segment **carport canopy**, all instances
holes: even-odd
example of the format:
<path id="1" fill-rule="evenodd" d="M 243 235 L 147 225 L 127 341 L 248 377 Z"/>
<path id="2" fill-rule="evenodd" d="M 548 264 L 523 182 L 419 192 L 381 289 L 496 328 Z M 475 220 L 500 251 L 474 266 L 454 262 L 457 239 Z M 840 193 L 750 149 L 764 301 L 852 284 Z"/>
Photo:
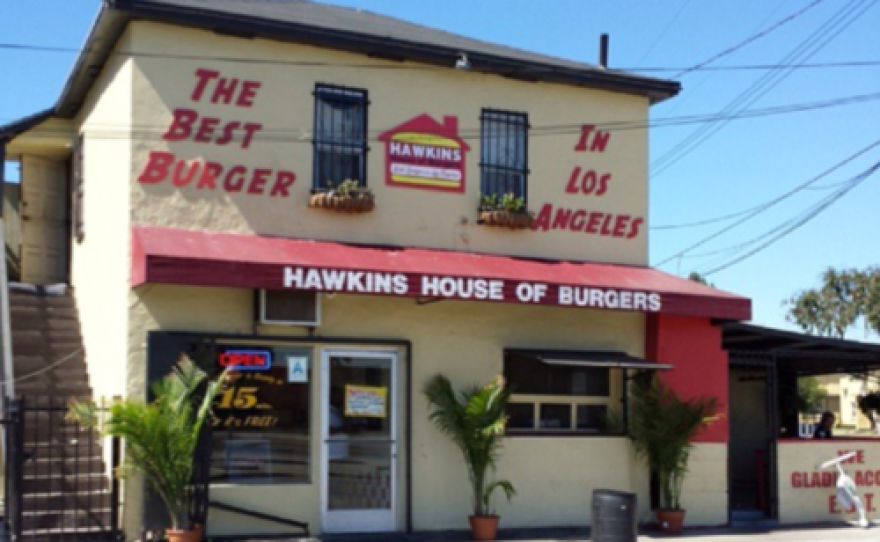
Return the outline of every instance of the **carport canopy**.
<path id="1" fill-rule="evenodd" d="M 831 338 L 775 329 L 745 323 L 729 322 L 723 324 L 723 348 L 729 352 L 732 362 L 736 357 L 772 358 L 775 362 L 778 371 L 794 373 L 798 376 L 804 376 L 838 374 L 861 374 L 880 370 L 880 344 Z"/>

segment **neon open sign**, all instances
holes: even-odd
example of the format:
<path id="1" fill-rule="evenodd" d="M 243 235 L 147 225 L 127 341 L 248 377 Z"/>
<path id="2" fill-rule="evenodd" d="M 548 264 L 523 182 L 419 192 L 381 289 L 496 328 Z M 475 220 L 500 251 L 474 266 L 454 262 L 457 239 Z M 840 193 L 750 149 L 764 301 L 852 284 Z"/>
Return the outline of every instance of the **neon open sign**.
<path id="1" fill-rule="evenodd" d="M 218 361 L 220 366 L 226 368 L 239 371 L 263 371 L 271 369 L 272 356 L 271 352 L 266 350 L 229 350 L 220 354 Z"/>

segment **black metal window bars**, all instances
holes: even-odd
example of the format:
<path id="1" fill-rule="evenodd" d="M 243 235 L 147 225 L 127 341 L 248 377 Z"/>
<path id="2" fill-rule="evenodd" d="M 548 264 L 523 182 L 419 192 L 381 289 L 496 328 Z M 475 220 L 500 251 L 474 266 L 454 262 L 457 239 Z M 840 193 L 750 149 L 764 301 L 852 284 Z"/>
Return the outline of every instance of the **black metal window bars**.
<path id="1" fill-rule="evenodd" d="M 529 126 L 527 114 L 491 109 L 483 109 L 481 115 L 481 195 L 500 197 L 505 194 L 513 193 L 517 198 L 522 198 L 525 204 L 527 196 L 528 156 L 528 136 Z"/>
<path id="2" fill-rule="evenodd" d="M 366 171 L 368 146 L 367 131 L 367 107 L 368 103 L 366 90 L 319 84 L 315 88 L 314 132 L 313 141 L 314 148 L 313 189 L 319 191 L 333 188 L 346 180 L 355 180 L 361 188 L 366 186 Z"/>

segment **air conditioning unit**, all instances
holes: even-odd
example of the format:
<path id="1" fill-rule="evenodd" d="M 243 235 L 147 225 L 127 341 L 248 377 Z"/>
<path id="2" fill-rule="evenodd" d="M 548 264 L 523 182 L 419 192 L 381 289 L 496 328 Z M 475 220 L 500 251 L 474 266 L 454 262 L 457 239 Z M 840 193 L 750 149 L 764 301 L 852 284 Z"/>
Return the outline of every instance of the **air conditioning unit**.
<path id="1" fill-rule="evenodd" d="M 263 324 L 316 327 L 320 325 L 321 317 L 321 307 L 319 293 L 312 291 L 290 290 L 260 290 L 258 313 L 259 322 Z"/>

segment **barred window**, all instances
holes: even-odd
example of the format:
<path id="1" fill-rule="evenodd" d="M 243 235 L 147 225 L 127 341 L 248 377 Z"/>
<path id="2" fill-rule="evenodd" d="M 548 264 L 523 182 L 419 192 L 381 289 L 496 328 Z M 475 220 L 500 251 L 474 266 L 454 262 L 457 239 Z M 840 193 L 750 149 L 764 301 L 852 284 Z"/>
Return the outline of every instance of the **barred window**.
<path id="1" fill-rule="evenodd" d="M 361 187 L 366 186 L 367 126 L 367 91 L 365 90 L 318 84 L 315 91 L 314 140 L 314 168 L 313 189 L 322 190 L 335 187 L 346 180 L 356 180 Z"/>
<path id="2" fill-rule="evenodd" d="M 525 200 L 527 193 L 528 157 L 528 118 L 526 114 L 484 108 L 481 115 L 481 193 L 485 196 L 499 196 L 510 193 Z"/>

